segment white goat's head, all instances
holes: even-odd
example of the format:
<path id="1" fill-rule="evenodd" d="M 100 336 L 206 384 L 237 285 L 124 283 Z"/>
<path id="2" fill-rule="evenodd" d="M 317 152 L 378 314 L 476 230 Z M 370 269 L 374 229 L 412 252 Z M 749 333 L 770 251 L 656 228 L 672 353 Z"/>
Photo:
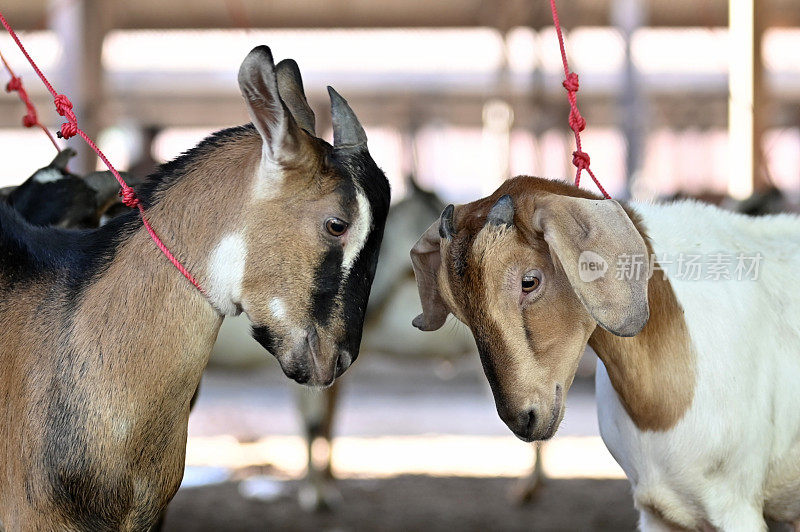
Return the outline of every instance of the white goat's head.
<path id="1" fill-rule="evenodd" d="M 563 416 L 565 399 L 587 341 L 597 325 L 619 336 L 635 336 L 646 324 L 649 314 L 647 291 L 647 245 L 625 210 L 614 200 L 602 200 L 564 183 L 520 176 L 504 183 L 493 195 L 465 205 L 448 207 L 416 244 L 411 253 L 423 310 L 413 324 L 423 331 L 440 329 L 450 312 L 472 329 L 501 420 L 522 440 L 547 439 L 554 434 Z M 611 268 L 599 277 L 596 271 L 581 271 L 585 252 L 595 253 L 592 257 L 614 267 L 619 256 L 637 256 L 645 261 L 640 275 L 619 279 Z"/>

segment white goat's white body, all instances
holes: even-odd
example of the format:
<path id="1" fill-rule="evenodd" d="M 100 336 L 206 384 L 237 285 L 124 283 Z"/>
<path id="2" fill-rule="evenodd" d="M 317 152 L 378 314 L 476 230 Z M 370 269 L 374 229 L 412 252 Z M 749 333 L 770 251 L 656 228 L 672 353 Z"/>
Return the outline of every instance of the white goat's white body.
<path id="1" fill-rule="evenodd" d="M 632 205 L 641 214 L 657 257 L 702 254 L 707 258 L 719 253 L 750 256 L 761 253 L 756 280 L 689 280 L 677 274 L 677 263 L 665 268 L 678 301 L 683 309 L 696 359 L 696 377 L 693 402 L 680 421 L 666 432 L 640 431 L 626 413 L 600 361 L 596 377 L 599 423 L 603 440 L 630 480 L 638 508 L 655 507 L 664 519 L 692 528 L 709 525 L 722 530 L 767 530 L 762 515 L 784 522 L 800 522 L 800 291 L 800 218 L 788 215 L 751 218 L 692 202 L 682 202 L 669 205 Z M 642 529 L 659 529 L 664 525 L 657 516 L 642 511 Z"/>

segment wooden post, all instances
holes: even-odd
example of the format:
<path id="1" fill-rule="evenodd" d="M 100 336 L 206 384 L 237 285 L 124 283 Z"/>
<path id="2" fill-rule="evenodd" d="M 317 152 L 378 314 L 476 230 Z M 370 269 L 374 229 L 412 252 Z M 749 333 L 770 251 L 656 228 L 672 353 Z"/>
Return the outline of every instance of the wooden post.
<path id="1" fill-rule="evenodd" d="M 49 7 L 49 25 L 58 36 L 62 46 L 62 55 L 59 74 L 56 80 L 56 88 L 70 98 L 81 128 L 95 141 L 103 125 L 101 116 L 103 105 L 103 82 L 102 47 L 105 34 L 111 26 L 111 9 L 115 3 L 101 0 L 74 0 L 67 2 L 60 0 L 51 0 Z M 70 164 L 71 170 L 78 173 L 85 173 L 95 169 L 96 157 L 91 151 L 77 136 L 69 142 L 80 154 Z"/>
<path id="2" fill-rule="evenodd" d="M 733 198 L 742 199 L 767 186 L 768 182 L 764 166 L 761 142 L 765 128 L 764 115 L 767 105 L 763 81 L 763 69 L 761 57 L 761 47 L 764 30 L 765 10 L 764 2 L 752 0 L 729 0 L 729 40 L 730 44 L 729 75 L 729 128 L 730 162 L 728 192 Z"/>
<path id="3" fill-rule="evenodd" d="M 754 2 L 754 23 L 753 56 L 753 141 L 753 188 L 755 192 L 763 191 L 771 185 L 763 148 L 763 140 L 768 124 L 768 118 L 767 114 L 770 106 L 770 97 L 765 83 L 764 68 L 762 56 L 762 49 L 763 37 L 766 30 L 768 2 L 762 1 Z"/>

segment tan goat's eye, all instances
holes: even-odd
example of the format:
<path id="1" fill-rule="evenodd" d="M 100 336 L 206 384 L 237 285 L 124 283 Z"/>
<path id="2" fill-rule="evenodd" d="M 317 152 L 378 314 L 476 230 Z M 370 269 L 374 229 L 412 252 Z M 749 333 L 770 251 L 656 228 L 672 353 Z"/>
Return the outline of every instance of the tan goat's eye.
<path id="1" fill-rule="evenodd" d="M 534 274 L 527 274 L 523 276 L 521 285 L 523 292 L 528 293 L 532 292 L 537 289 L 540 285 L 541 281 L 539 276 Z"/>
<path id="2" fill-rule="evenodd" d="M 349 224 L 338 218 L 333 217 L 326 220 L 325 225 L 326 230 L 333 236 L 337 237 L 342 235 L 348 230 Z"/>

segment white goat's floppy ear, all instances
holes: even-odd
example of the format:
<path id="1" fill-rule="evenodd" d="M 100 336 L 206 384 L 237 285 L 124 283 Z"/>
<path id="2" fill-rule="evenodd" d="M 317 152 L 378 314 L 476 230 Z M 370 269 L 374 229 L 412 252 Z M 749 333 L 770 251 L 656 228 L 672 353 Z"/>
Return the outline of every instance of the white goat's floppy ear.
<path id="1" fill-rule="evenodd" d="M 270 49 L 262 45 L 253 49 L 244 60 L 240 68 L 238 76 L 239 86 L 246 103 L 251 120 L 262 137 L 265 154 L 277 161 L 298 151 L 300 130 L 291 114 L 280 97 L 274 62 Z"/>
<path id="2" fill-rule="evenodd" d="M 412 325 L 423 331 L 433 331 L 439 329 L 445 322 L 449 312 L 439 292 L 438 279 L 441 262 L 441 239 L 440 232 L 441 218 L 429 227 L 412 248 L 411 253 L 411 258 L 423 312 L 414 319 Z"/>
<path id="3" fill-rule="evenodd" d="M 591 200 L 551 194 L 536 199 L 534 211 L 525 217 L 532 222 L 533 231 L 543 234 L 553 256 L 561 265 L 574 291 L 584 306 L 599 325 L 613 334 L 624 337 L 637 335 L 649 320 L 649 311 L 647 291 L 649 275 L 649 258 L 644 240 L 620 204 L 613 200 Z M 618 272 L 617 265 L 627 266 Z"/>

